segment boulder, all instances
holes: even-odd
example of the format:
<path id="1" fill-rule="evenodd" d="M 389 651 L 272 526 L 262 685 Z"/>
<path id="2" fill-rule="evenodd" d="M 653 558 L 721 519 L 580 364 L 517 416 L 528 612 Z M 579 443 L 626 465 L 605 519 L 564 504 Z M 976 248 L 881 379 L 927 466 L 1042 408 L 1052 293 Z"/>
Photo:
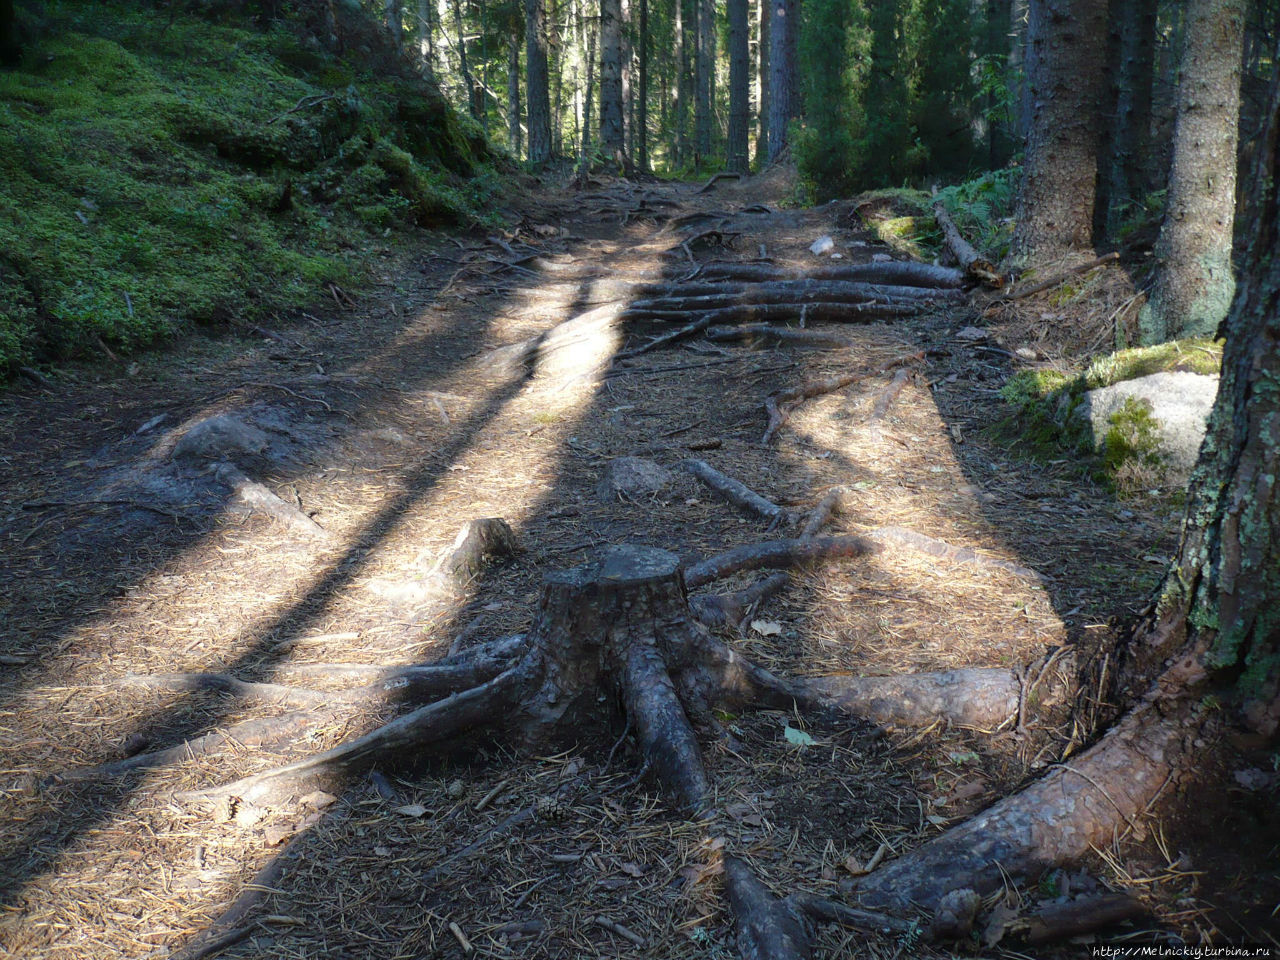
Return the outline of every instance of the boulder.
<path id="1" fill-rule="evenodd" d="M 1115 424 L 1113 418 L 1133 399 L 1149 410 L 1154 428 L 1157 454 L 1161 457 L 1170 480 L 1185 481 L 1195 464 L 1218 387 L 1218 378 L 1189 372 L 1174 371 L 1157 373 L 1086 392 L 1078 413 L 1090 422 L 1096 446 L 1103 446 L 1106 436 Z"/>
<path id="2" fill-rule="evenodd" d="M 598 497 L 607 502 L 615 502 L 618 498 L 637 499 L 654 495 L 668 486 L 674 478 L 674 473 L 652 461 L 635 457 L 621 457 L 610 461 L 605 468 L 604 473 L 596 488 Z"/>

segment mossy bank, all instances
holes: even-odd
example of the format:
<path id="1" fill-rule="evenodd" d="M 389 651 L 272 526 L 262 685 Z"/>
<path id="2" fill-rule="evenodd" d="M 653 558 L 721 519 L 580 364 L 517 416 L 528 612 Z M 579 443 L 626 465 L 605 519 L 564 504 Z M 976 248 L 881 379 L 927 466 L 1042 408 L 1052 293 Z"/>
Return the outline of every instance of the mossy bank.
<path id="1" fill-rule="evenodd" d="M 125 352 L 180 334 L 195 324 L 247 322 L 317 300 L 329 284 L 359 284 L 370 256 L 396 230 L 479 219 L 498 181 L 479 128 L 457 116 L 434 88 L 376 43 L 336 45 L 311 36 L 301 19 L 253 23 L 231 3 L 222 14 L 211 4 L 198 16 L 185 7 L 64 2 L 18 6 L 26 42 L 17 65 L 0 71 L 0 379 L 20 365 L 103 352 Z"/>

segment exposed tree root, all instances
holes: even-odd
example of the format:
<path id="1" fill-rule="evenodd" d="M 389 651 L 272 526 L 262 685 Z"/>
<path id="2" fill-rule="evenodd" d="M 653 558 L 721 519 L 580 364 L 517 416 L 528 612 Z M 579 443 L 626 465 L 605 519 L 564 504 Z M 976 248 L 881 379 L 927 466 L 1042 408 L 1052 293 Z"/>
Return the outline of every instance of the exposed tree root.
<path id="1" fill-rule="evenodd" d="M 720 472 L 701 459 L 686 459 L 679 464 L 680 469 L 690 473 L 722 499 L 740 508 L 771 522 L 775 525 L 788 519 L 790 514 L 781 507 L 756 493 L 744 484 Z"/>
<path id="2" fill-rule="evenodd" d="M 805 280 L 770 282 L 732 288 L 722 288 L 709 293 L 697 293 L 678 287 L 669 295 L 633 301 L 627 309 L 632 312 L 653 311 L 700 311 L 752 304 L 848 303 L 914 304 L 961 300 L 965 297 L 962 291 L 953 289 L 884 285 L 842 281 Z"/>
<path id="3" fill-rule="evenodd" d="M 740 180 L 742 176 L 739 172 L 723 171 L 713 174 L 707 181 L 697 192 L 700 194 L 706 193 L 713 189 L 717 183 L 723 180 Z"/>
<path id="4" fill-rule="evenodd" d="M 983 555 L 968 547 L 960 547 L 902 527 L 889 526 L 879 528 L 868 534 L 869 538 L 885 544 L 901 545 L 951 562 L 1002 570 L 1020 577 L 1043 582 L 1043 575 L 1031 569 L 1012 562 Z"/>
<path id="5" fill-rule="evenodd" d="M 746 324 L 738 326 L 709 326 L 704 324 L 706 339 L 717 342 L 741 342 L 750 347 L 765 344 L 794 344 L 804 346 L 832 346 L 850 348 L 857 344 L 846 337 L 820 330 L 761 324 Z"/>
<path id="6" fill-rule="evenodd" d="M 770 569 L 792 568 L 827 559 L 863 557 L 877 553 L 882 549 L 880 545 L 864 537 L 855 535 L 844 535 L 832 537 L 775 540 L 736 548 L 686 568 L 685 581 L 689 587 L 698 587 L 738 572 L 765 568 Z"/>
<path id="7" fill-rule="evenodd" d="M 989 730 L 1017 715 L 1020 700 L 1021 682 L 1014 672 L 1006 668 L 968 668 L 935 673 L 899 675 L 878 677 L 824 676 L 797 682 L 811 697 L 827 701 L 840 712 L 869 719 L 886 726 L 920 726 L 941 720 L 960 726 Z"/>
<path id="8" fill-rule="evenodd" d="M 807 399 L 833 392 L 861 381 L 883 374 L 900 366 L 923 359 L 923 352 L 898 358 L 870 373 L 853 373 L 818 381 L 812 381 L 774 393 L 766 399 L 765 406 L 768 417 L 768 425 L 761 442 L 767 445 L 785 423 L 795 405 Z"/>
<path id="9" fill-rule="evenodd" d="M 1164 787 L 1184 769 L 1195 726 L 1187 722 L 1194 708 L 1185 694 L 1200 667 L 1192 661 L 1183 661 L 1171 668 L 1144 701 L 1084 753 L 1053 768 L 1045 777 L 856 883 L 854 893 L 863 904 L 879 909 L 902 910 L 917 906 L 932 910 L 951 890 L 970 889 L 983 896 L 1000 888 L 1009 874 L 1035 878 L 1047 869 L 1077 861 L 1096 847 L 1106 847 L 1133 826 Z"/>
<path id="10" fill-rule="evenodd" d="M 255 510 L 277 521 L 296 532 L 313 539 L 328 539 L 330 534 L 299 508 L 282 500 L 262 484 L 252 480 L 236 467 L 228 463 L 222 463 L 216 470 L 217 479 L 231 488 L 237 502 L 248 510 Z"/>

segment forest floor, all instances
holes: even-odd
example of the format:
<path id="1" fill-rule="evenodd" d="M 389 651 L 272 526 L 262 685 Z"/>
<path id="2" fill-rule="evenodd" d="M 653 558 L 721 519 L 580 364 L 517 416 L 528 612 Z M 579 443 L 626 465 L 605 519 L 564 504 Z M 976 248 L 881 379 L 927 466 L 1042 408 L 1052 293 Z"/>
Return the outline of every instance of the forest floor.
<path id="1" fill-rule="evenodd" d="M 0 401 L 0 554 L 9 573 L 0 584 L 0 956 L 80 959 L 164 956 L 213 924 L 274 857 L 288 857 L 222 957 L 596 957 L 734 957 L 733 937 L 715 869 L 717 850 L 734 849 L 773 887 L 833 895 L 872 860 L 896 856 L 1005 793 L 1080 743 L 1074 729 L 880 731 L 865 723 L 826 728 L 769 710 L 722 718 L 731 734 L 706 750 L 718 798 L 716 823 L 687 820 L 647 779 L 623 730 L 589 728 L 557 754 L 529 756 L 503 744 L 363 779 L 286 811 L 207 806 L 181 796 L 347 740 L 383 719 L 394 703 L 323 725 L 297 741 L 290 757 L 243 748 L 142 767 L 118 778 L 60 783 L 64 772 L 167 746 L 285 707 L 214 692 L 147 689 L 122 677 L 209 670 L 263 683 L 296 680 L 305 664 L 428 662 L 459 646 L 526 630 L 544 574 L 581 563 L 603 544 L 654 544 L 690 561 L 766 537 L 766 524 L 722 504 L 685 472 L 650 497 L 603 498 L 596 488 L 611 457 L 643 456 L 668 466 L 696 455 L 787 508 L 806 511 L 836 484 L 851 490 L 833 533 L 904 527 L 1040 574 L 898 550 L 808 568 L 729 640 L 776 672 L 881 674 L 1028 663 L 1055 649 L 1101 650 L 1145 603 L 1174 548 L 1179 509 L 1166 498 L 1118 499 L 1069 460 L 1030 460 L 987 429 L 1006 414 L 997 391 L 1017 365 L 1051 361 L 1066 342 L 1044 321 L 989 317 L 961 303 L 910 320 L 838 326 L 850 348 L 716 344 L 693 338 L 620 362 L 611 355 L 663 329 L 653 322 L 585 342 L 556 365 L 501 373 L 485 352 L 539 333 L 596 302 L 591 274 L 676 279 L 711 257 L 816 265 L 810 243 L 828 234 L 847 263 L 889 252 L 846 218 L 848 204 L 801 210 L 782 207 L 790 187 L 775 176 L 698 192 L 698 185 L 610 183 L 537 197 L 515 236 L 430 237 L 410 252 L 385 251 L 379 284 L 356 303 L 335 290 L 329 310 L 238 339 L 203 339 L 114 368 L 68 370 L 52 391 L 21 384 Z M 1194 824 L 1151 820 L 1077 874 L 1052 876 L 1024 896 L 1050 898 L 1126 883 L 1154 908 L 1146 929 L 1233 933 L 1232 910 L 1263 895 L 1224 838 L 1258 833 L 1254 795 L 1227 782 Z M 297 510 L 291 525 L 237 505 L 210 479 L 169 466 L 175 444 L 193 424 L 227 412 L 254 423 L 267 438 L 256 479 Z M 423 574 L 468 519 L 505 517 L 523 545 L 516 560 L 490 567 L 456 596 L 421 590 Z M 799 405 L 771 445 L 761 444 L 768 394 L 805 381 L 861 369 L 867 379 Z M 830 927 L 818 939 L 818 956 L 947 955 Z M 890 397 L 887 364 L 920 353 L 901 392 Z M 559 273 L 511 266 L 514 252 L 538 251 Z M 711 222 L 725 246 L 681 245 Z M 977 323 L 987 339 L 955 336 Z"/>

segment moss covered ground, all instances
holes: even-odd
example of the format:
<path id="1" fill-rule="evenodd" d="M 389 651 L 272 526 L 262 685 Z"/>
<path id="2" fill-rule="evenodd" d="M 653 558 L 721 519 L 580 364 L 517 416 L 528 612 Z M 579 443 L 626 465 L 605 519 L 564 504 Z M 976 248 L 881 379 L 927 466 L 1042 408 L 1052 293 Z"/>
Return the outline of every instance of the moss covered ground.
<path id="1" fill-rule="evenodd" d="M 393 230 L 478 219 L 497 182 L 480 132 L 456 116 L 433 88 L 398 65 L 338 56 L 285 24 L 264 28 L 123 4 L 45 3 L 20 65 L 0 72 L 0 379 L 20 364 L 59 360 L 104 349 L 122 353 L 177 335 L 194 324 L 250 321 L 314 301 L 329 284 L 358 285 L 371 252 Z"/>

